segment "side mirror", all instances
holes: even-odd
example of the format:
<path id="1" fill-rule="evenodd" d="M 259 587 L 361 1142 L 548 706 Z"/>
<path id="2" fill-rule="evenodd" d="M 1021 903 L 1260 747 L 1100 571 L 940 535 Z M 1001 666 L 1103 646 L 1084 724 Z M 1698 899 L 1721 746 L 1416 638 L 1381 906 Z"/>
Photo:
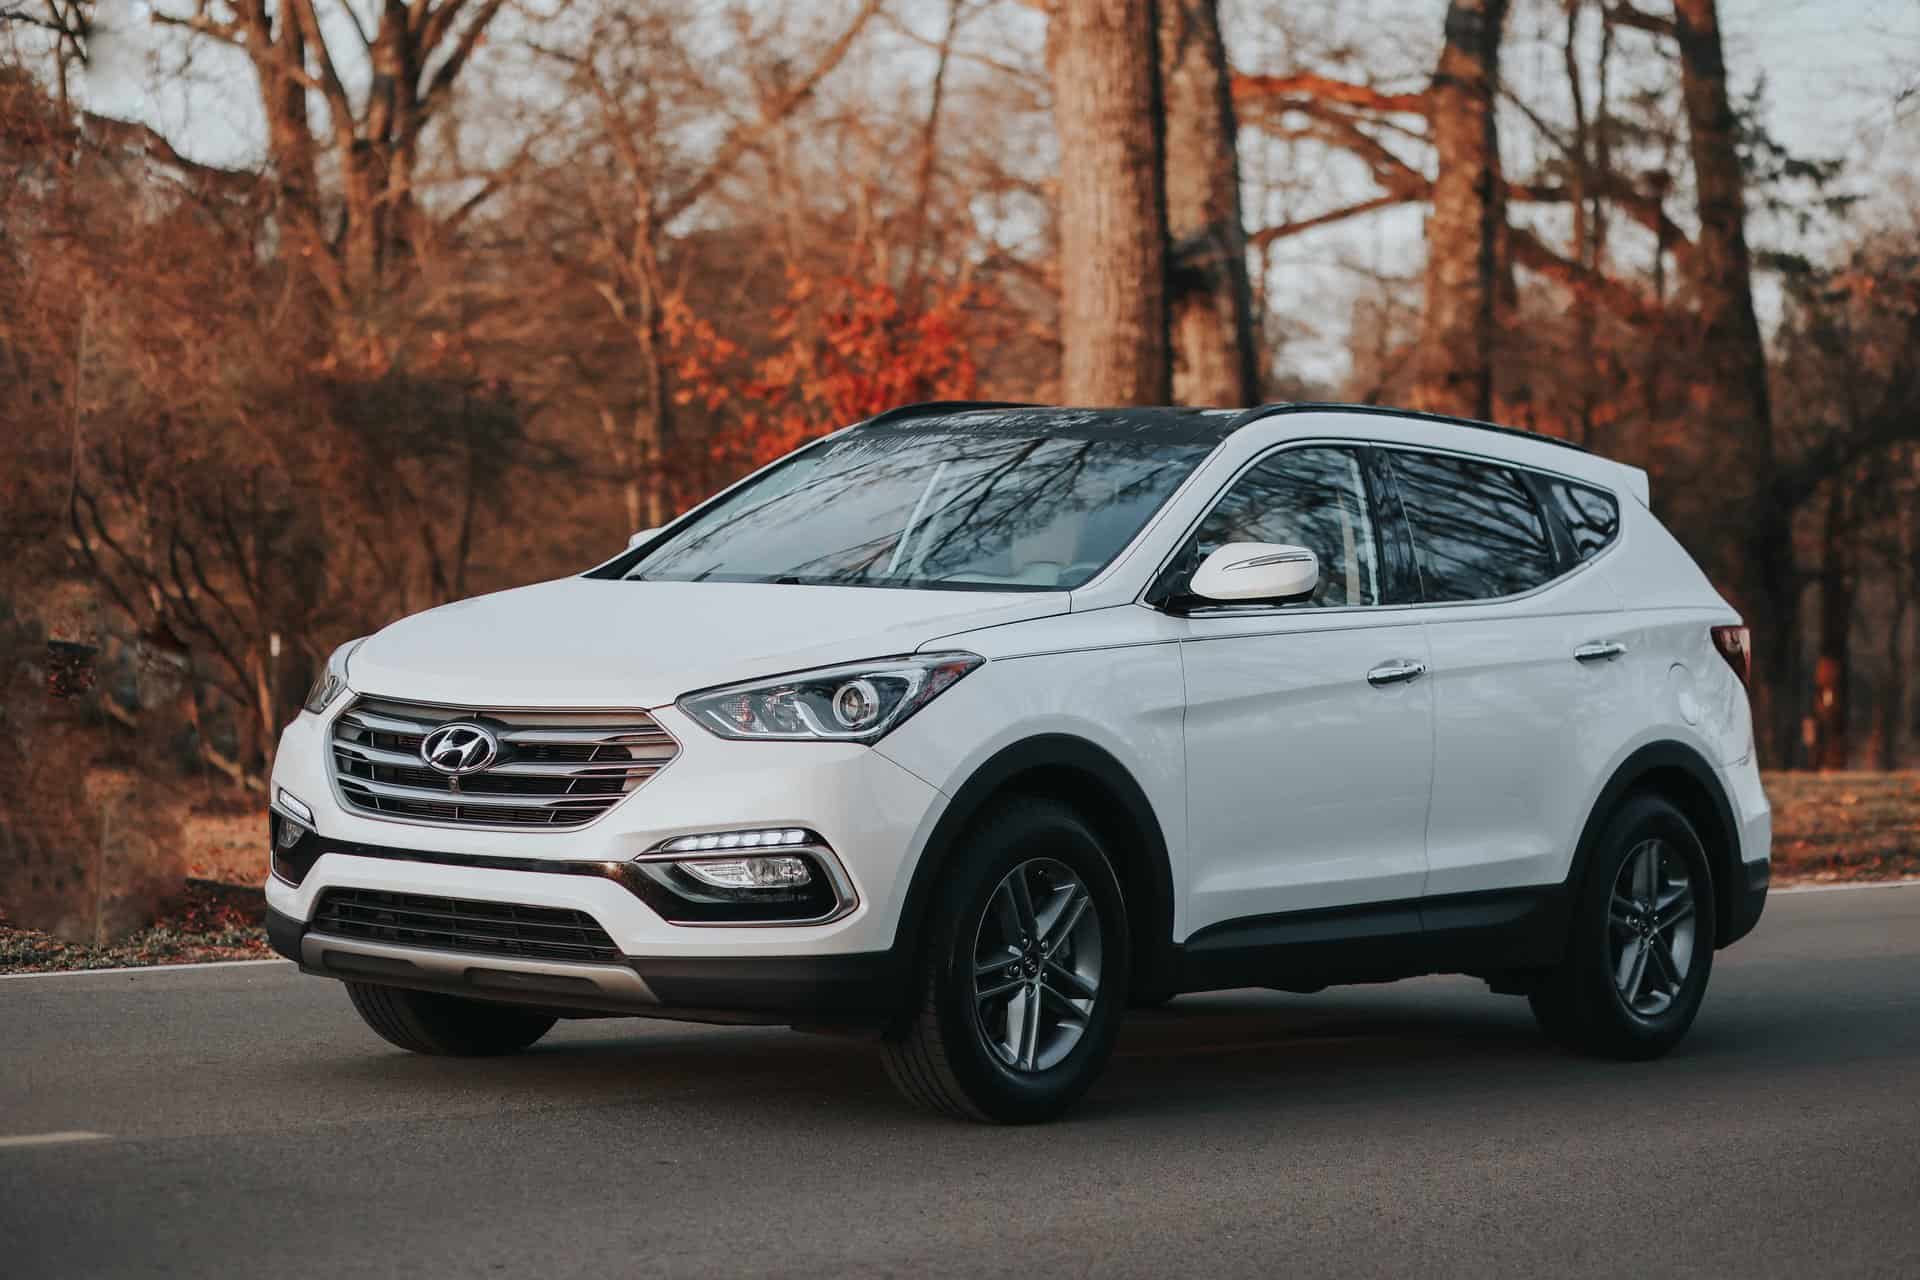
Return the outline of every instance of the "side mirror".
<path id="1" fill-rule="evenodd" d="M 1316 553 L 1300 546 L 1246 542 L 1226 544 L 1211 553 L 1193 573 L 1188 590 L 1194 596 L 1213 602 L 1232 603 L 1299 600 L 1312 594 L 1319 581 L 1319 568 Z"/>
<path id="2" fill-rule="evenodd" d="M 650 528 L 638 531 L 632 534 L 628 540 L 627 545 L 628 549 L 634 548 L 651 539 L 660 532 L 660 528 Z"/>

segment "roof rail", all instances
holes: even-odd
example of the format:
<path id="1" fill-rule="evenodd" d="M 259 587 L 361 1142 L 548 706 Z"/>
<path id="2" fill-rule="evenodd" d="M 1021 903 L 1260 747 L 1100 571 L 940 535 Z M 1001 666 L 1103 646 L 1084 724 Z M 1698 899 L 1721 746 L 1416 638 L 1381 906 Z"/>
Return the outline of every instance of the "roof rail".
<path id="1" fill-rule="evenodd" d="M 1276 402 L 1248 409 L 1235 419 L 1230 429 L 1236 430 L 1264 418 L 1292 412 L 1333 411 L 1402 418 L 1495 432 L 1557 446 L 1584 453 L 1591 453 L 1586 447 L 1572 441 L 1535 432 L 1503 426 L 1475 419 L 1388 406 L 1329 402 Z"/>
<path id="2" fill-rule="evenodd" d="M 990 409 L 1016 409 L 1045 407 L 1032 403 L 976 400 L 950 400 L 912 403 L 885 410 L 857 424 L 864 427 L 940 413 Z"/>

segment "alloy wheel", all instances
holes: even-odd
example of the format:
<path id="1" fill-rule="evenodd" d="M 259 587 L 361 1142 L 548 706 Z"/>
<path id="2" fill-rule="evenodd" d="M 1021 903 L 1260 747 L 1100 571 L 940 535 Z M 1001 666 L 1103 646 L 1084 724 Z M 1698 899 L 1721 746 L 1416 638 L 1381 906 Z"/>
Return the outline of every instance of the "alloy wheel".
<path id="1" fill-rule="evenodd" d="M 1064 1061 L 1085 1033 L 1098 1001 L 1101 982 L 1101 923 L 1091 892 L 1072 868 L 1053 858 L 1035 858 L 1013 867 L 990 895 L 976 930 L 973 950 L 974 1026 L 984 1045 L 1004 1067 L 1020 1073 L 1044 1071 Z"/>
<path id="2" fill-rule="evenodd" d="M 1615 988 L 1626 1009 L 1640 1017 L 1654 1019 L 1672 1007 L 1681 993 L 1694 954 L 1696 910 L 1693 880 L 1684 856 L 1660 838 L 1649 838 L 1634 846 L 1621 866 L 1614 886 L 1609 914 L 1609 938 Z"/>

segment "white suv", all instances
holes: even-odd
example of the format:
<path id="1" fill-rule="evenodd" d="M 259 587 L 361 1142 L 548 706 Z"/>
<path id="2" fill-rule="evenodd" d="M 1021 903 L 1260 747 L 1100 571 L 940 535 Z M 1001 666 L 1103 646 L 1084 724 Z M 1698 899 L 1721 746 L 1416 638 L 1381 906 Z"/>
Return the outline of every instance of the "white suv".
<path id="1" fill-rule="evenodd" d="M 487 1054 L 524 1048 L 563 1017 L 621 1014 L 879 1033 L 892 1077 L 910 1097 L 953 1114 L 998 1121 L 1044 1120 L 1074 1102 L 1106 1063 L 1124 1008 L 1187 992 L 1260 985 L 1294 991 L 1452 971 L 1526 997 L 1549 1032 L 1590 1052 L 1644 1059 L 1675 1045 L 1698 1011 L 1714 953 L 1754 927 L 1769 883 L 1770 814 L 1753 757 L 1745 628 L 1650 510 L 1645 473 L 1538 436 L 1404 412 L 1318 404 L 1221 411 L 935 404 L 892 411 L 800 449 L 582 575 L 443 606 L 340 648 L 281 742 L 274 769 L 269 930 L 276 948 L 313 974 L 340 979 L 375 1032 L 418 1053 Z"/>

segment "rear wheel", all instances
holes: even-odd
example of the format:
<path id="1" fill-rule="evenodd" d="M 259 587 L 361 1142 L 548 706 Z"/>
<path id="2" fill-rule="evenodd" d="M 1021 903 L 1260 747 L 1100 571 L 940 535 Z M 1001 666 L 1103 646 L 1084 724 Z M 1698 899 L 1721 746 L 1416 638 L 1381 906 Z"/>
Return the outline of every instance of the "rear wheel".
<path id="1" fill-rule="evenodd" d="M 1530 1000 L 1538 1020 L 1553 1036 L 1582 1051 L 1615 1058 L 1646 1059 L 1664 1054 L 1684 1036 L 1699 1010 L 1712 964 L 1715 927 L 1713 886 L 1704 848 L 1682 813 L 1655 795 L 1629 797 L 1608 823 L 1594 850 L 1585 883 L 1575 905 L 1567 956 Z"/>
<path id="2" fill-rule="evenodd" d="M 886 1037 L 883 1051 L 889 1074 L 906 1097 L 941 1113 L 988 1122 L 1027 1123 L 1055 1118 L 1085 1092 L 1109 1058 L 1127 996 L 1129 937 L 1119 884 L 1098 839 L 1071 809 L 1048 800 L 1022 799 L 1002 806 L 976 831 L 952 872 L 948 889 L 929 923 L 920 958 L 918 1008 Z"/>
<path id="3" fill-rule="evenodd" d="M 392 1044 L 412 1052 L 436 1056 L 494 1056 L 518 1052 L 541 1038 L 558 1021 L 554 1016 L 514 1006 L 386 986 L 349 982 L 345 984 L 352 1004 L 369 1027 Z"/>

